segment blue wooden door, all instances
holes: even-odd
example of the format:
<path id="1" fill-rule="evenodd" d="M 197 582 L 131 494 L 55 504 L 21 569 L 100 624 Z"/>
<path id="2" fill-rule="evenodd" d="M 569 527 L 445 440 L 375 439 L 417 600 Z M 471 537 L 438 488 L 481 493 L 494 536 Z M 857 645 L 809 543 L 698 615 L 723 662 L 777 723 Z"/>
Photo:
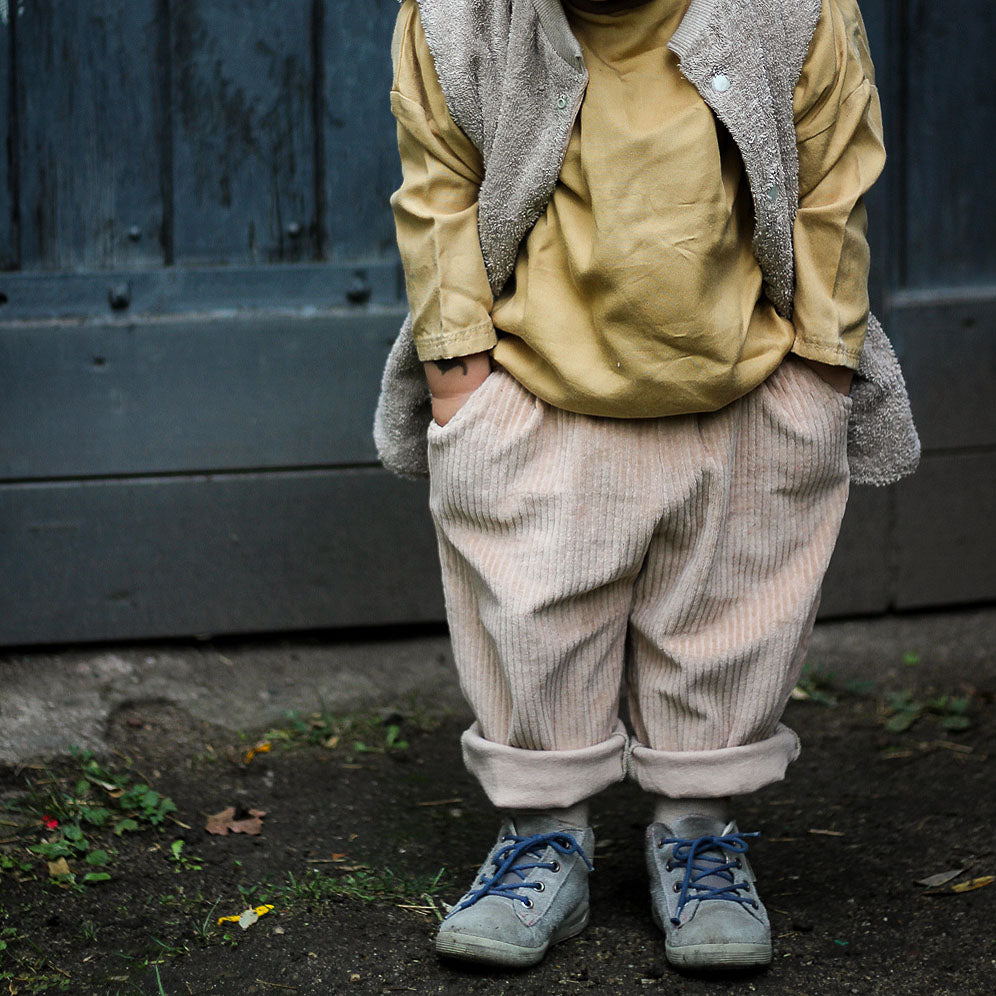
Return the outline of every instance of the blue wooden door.
<path id="1" fill-rule="evenodd" d="M 382 361 L 405 310 L 387 200 L 399 177 L 389 104 L 389 38 L 398 7 L 395 0 L 0 0 L 0 292 L 0 644 L 20 644 L 401 623 L 442 619 L 442 604 L 424 486 L 394 480 L 376 466 L 369 430 Z M 996 373 L 996 192 L 987 148 L 996 123 L 992 38 L 996 38 L 996 8 L 990 0 L 867 0 L 864 4 L 885 108 L 891 162 L 871 201 L 875 304 L 902 354 L 927 454 L 920 475 L 895 489 L 856 491 L 826 589 L 825 611 L 836 614 L 986 600 L 996 597 L 990 506 L 996 479 L 996 420 L 987 395 Z"/>
<path id="2" fill-rule="evenodd" d="M 394 0 L 203 0 L 91 0 L 12 2 L 0 8 L 0 149 L 0 332 L 0 642 L 7 644 L 417 621 L 440 618 L 441 604 L 423 489 L 397 481 L 376 467 L 369 426 L 383 357 L 404 315 L 388 200 L 399 168 L 388 102 Z"/>

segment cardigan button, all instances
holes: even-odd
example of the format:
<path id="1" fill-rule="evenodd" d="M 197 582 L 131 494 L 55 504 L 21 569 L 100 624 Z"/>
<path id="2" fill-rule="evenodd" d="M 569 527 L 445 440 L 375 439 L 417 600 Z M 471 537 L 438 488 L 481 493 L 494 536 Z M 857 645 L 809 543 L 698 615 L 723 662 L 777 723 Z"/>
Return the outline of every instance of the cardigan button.
<path id="1" fill-rule="evenodd" d="M 730 79 L 725 73 L 718 73 L 711 78 L 711 85 L 715 92 L 720 93 L 724 93 L 730 89 L 731 83 Z"/>

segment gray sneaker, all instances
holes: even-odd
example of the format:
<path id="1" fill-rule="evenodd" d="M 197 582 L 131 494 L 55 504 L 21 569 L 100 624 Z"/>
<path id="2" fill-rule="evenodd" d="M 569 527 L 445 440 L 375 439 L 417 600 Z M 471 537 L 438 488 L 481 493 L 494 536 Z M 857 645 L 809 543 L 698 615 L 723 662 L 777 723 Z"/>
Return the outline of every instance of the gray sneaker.
<path id="1" fill-rule="evenodd" d="M 540 962 L 551 945 L 580 933 L 588 923 L 588 874 L 593 868 L 594 837 L 590 828 L 537 828 L 507 821 L 470 889 L 451 910 L 440 926 L 436 941 L 436 952 L 447 957 L 501 966 L 524 967 Z"/>
<path id="2" fill-rule="evenodd" d="M 754 875 L 746 858 L 748 834 L 740 834 L 735 824 L 693 815 L 674 820 L 671 826 L 656 822 L 647 828 L 646 858 L 650 878 L 653 919 L 665 935 L 666 956 L 674 966 L 689 969 L 733 969 L 769 965 L 772 955 L 769 919 L 756 891 Z"/>

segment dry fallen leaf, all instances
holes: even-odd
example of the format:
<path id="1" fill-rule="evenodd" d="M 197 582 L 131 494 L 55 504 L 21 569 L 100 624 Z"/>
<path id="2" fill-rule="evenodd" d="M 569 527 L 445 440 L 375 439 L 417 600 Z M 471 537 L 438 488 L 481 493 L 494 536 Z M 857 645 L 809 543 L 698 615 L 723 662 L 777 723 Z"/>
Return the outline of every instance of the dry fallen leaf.
<path id="1" fill-rule="evenodd" d="M 973 891 L 990 885 L 996 880 L 996 876 L 991 875 L 975 878 L 963 883 L 952 886 L 951 891 L 955 893 L 963 893 Z"/>
<path id="2" fill-rule="evenodd" d="M 258 743 L 249 749 L 244 756 L 243 763 L 247 765 L 251 762 L 256 755 L 272 751 L 272 743 L 268 741 L 263 741 Z"/>
<path id="3" fill-rule="evenodd" d="M 266 816 L 266 811 L 256 809 L 242 810 L 237 813 L 235 807 L 228 807 L 219 813 L 208 816 L 205 827 L 207 832 L 214 835 L 225 835 L 229 833 L 243 833 L 249 835 L 260 835 L 262 828 L 262 817 Z"/>
<path id="4" fill-rule="evenodd" d="M 72 874 L 65 857 L 61 857 L 56 860 L 48 862 L 48 869 L 50 877 L 54 878 Z"/>
<path id="5" fill-rule="evenodd" d="M 938 873 L 917 881 L 916 884 L 931 888 L 936 888 L 941 886 L 952 880 L 962 874 L 965 869 L 962 868 Z"/>

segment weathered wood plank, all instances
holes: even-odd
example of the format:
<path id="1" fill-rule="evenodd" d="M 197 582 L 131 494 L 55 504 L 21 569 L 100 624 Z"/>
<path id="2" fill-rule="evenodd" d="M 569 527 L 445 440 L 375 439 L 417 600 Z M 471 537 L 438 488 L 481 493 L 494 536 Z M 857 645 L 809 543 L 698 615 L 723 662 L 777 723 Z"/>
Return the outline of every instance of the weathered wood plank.
<path id="1" fill-rule="evenodd" d="M 212 2 L 172 4 L 174 167 L 174 240 L 176 261 L 244 263 L 314 258 L 317 250 L 316 234 L 311 30 L 312 0 L 258 0 L 249 8 L 238 0 Z"/>
<path id="2" fill-rule="evenodd" d="M 326 182 L 328 191 L 325 224 L 328 235 L 330 258 L 347 258 L 381 252 L 394 252 L 395 238 L 388 198 L 401 182 L 395 128 L 389 102 L 391 82 L 390 40 L 398 10 L 396 0 L 336 0 L 325 4 L 323 48 L 325 65 L 323 110 Z"/>
<path id="3" fill-rule="evenodd" d="M 888 327 L 902 362 L 917 425 L 924 448 L 932 450 L 948 448 L 996 445 L 996 409 L 991 398 L 992 386 L 996 381 L 996 288 L 977 290 L 966 289 L 964 293 L 912 292 L 894 296 L 889 304 Z"/>
<path id="4" fill-rule="evenodd" d="M 54 318 L 105 319 L 112 315 L 125 320 L 131 315 L 200 315 L 258 310 L 311 312 L 340 308 L 358 309 L 364 306 L 398 307 L 400 273 L 398 260 L 373 262 L 361 261 L 349 264 L 300 263 L 247 267 L 169 267 L 150 270 L 67 273 L 0 273 L 0 291 L 8 299 L 0 315 L 0 330 L 7 322 L 44 320 Z M 120 287 L 127 291 L 128 307 L 115 309 L 110 302 L 110 289 Z"/>
<path id="5" fill-rule="evenodd" d="M 931 0 L 909 0 L 907 38 L 906 146 L 907 192 L 907 286 L 916 287 L 991 283 L 996 264 L 996 240 L 992 239 L 991 224 L 996 215 L 996 192 L 989 150 L 996 127 L 996 68 L 991 42 L 996 36 L 996 3 L 973 0 L 955 0 L 941 5 Z"/>
<path id="6" fill-rule="evenodd" d="M 443 611 L 433 530 L 428 516 L 426 487 L 397 480 L 381 470 L 345 471 L 160 479 L 0 487 L 0 645 L 10 645 L 218 633 L 247 633 L 441 620 Z"/>
<path id="7" fill-rule="evenodd" d="M 92 0 L 86 4 L 26 3 L 18 20 L 17 77 L 23 116 L 19 123 L 20 198 L 23 266 L 42 269 L 127 267 L 161 262 L 160 230 L 162 222 L 159 132 L 160 94 L 155 0 Z"/>
<path id="8" fill-rule="evenodd" d="M 17 115 L 14 100 L 14 56 L 17 10 L 16 3 L 12 12 L 7 4 L 0 8 L 0 271 L 16 267 L 19 262 L 18 242 L 15 220 L 17 177 L 17 159 L 16 133 Z M 0 307 L 4 303 L 0 296 Z"/>
<path id="9" fill-rule="evenodd" d="M 327 627 L 442 621 L 443 611 L 434 538 L 426 510 L 427 489 L 373 469 L 0 486 L 0 641 L 0 645 L 288 630 Z M 885 538 L 888 498 L 886 491 L 859 489 L 854 495 L 827 583 L 821 617 L 883 611 L 891 599 Z M 896 551 L 902 598 L 928 598 L 912 604 L 951 604 L 994 597 L 992 570 L 976 535 L 950 547 L 924 542 L 925 524 L 940 510 L 921 506 L 941 493 L 929 486 L 903 510 L 923 519 L 914 541 Z M 968 583 L 952 566 L 969 555 Z M 959 533 L 958 508 L 944 520 Z M 984 511 L 976 504 L 975 524 L 984 523 Z M 990 458 L 987 480 L 991 488 L 994 463 Z M 944 578 L 938 593 L 935 570 Z"/>
<path id="10" fill-rule="evenodd" d="M 260 314 L 93 323 L 0 326 L 0 365 L 6 386 L 0 395 L 0 480 L 20 480 L 370 463 L 376 459 L 371 437 L 372 417 L 383 361 L 403 316 L 397 309 L 354 313 Z"/>
<path id="11" fill-rule="evenodd" d="M 890 549 L 892 516 L 889 490 L 880 488 L 858 487 L 852 488 L 837 545 L 823 585 L 819 616 L 825 618 L 884 612 L 889 609 L 893 592 Z"/>
<path id="12" fill-rule="evenodd" d="M 242 633 L 330 627 L 442 621 L 443 613 L 434 538 L 426 511 L 427 489 L 372 469 L 0 486 L 0 645 L 174 636 L 202 633 Z M 890 557 L 884 546 L 889 497 L 885 490 L 856 490 L 828 579 L 820 617 L 884 611 L 894 593 L 886 576 L 894 559 L 902 608 L 976 601 L 996 596 L 993 571 L 982 536 L 990 535 L 986 509 L 976 499 L 978 486 L 993 488 L 996 459 L 986 456 L 927 458 L 926 473 L 970 484 L 956 508 L 941 499 L 945 490 L 934 480 L 921 487 L 902 486 L 900 544 Z"/>
<path id="13" fill-rule="evenodd" d="M 927 454 L 916 475 L 897 486 L 895 545 L 897 575 L 896 608 L 908 609 L 996 600 L 996 568 L 993 496 L 996 492 L 996 448 L 968 453 Z"/>
<path id="14" fill-rule="evenodd" d="M 886 137 L 886 146 L 890 153 L 883 175 L 866 197 L 869 219 L 868 237 L 871 248 L 871 264 L 869 284 L 872 310 L 879 315 L 884 314 L 886 294 L 890 276 L 895 235 L 896 190 L 902 165 L 900 161 L 891 156 L 899 109 L 896 105 L 900 90 L 897 85 L 896 70 L 901 54 L 897 52 L 898 42 L 887 7 L 891 0 L 863 0 L 861 7 L 876 73 L 876 82 L 882 105 Z"/>

